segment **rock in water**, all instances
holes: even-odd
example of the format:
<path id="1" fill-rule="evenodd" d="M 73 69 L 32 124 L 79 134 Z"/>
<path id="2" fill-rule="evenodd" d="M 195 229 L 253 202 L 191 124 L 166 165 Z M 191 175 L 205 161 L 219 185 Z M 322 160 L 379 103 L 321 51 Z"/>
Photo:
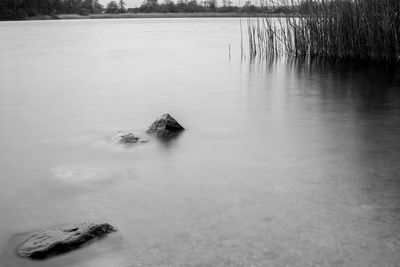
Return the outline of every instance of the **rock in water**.
<path id="1" fill-rule="evenodd" d="M 87 243 L 91 240 L 116 230 L 114 227 L 107 223 L 102 223 L 98 224 L 94 223 L 81 223 L 81 224 L 48 229 L 34 233 L 16 248 L 19 256 L 35 259 L 43 259 L 48 257 L 75 249 Z"/>
<path id="2" fill-rule="evenodd" d="M 133 144 L 139 142 L 147 142 L 147 139 L 143 139 L 136 136 L 132 133 L 122 133 L 120 130 L 117 135 L 112 138 L 113 142 L 122 144 L 126 145 Z"/>
<path id="3" fill-rule="evenodd" d="M 157 136 L 168 137 L 172 136 L 178 133 L 184 129 L 171 115 L 167 113 L 156 119 L 147 131 L 148 133 L 152 134 L 156 134 Z"/>
<path id="4" fill-rule="evenodd" d="M 134 135 L 135 134 L 129 133 L 127 134 L 119 133 L 119 142 L 124 144 L 128 144 L 135 143 L 139 141 L 139 138 Z"/>

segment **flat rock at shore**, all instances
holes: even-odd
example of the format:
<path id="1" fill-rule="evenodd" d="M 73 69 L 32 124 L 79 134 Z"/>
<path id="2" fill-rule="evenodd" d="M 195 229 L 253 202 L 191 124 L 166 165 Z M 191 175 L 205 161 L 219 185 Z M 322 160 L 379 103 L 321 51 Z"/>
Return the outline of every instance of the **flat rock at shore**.
<path id="1" fill-rule="evenodd" d="M 184 130 L 184 126 L 183 128 L 171 115 L 167 113 L 161 116 L 154 121 L 147 131 L 147 133 L 151 134 L 155 134 L 160 137 L 168 137 L 173 136 Z"/>
<path id="2" fill-rule="evenodd" d="M 22 257 L 26 257 L 34 259 L 42 259 L 79 248 L 81 246 L 86 244 L 90 241 L 103 236 L 111 232 L 116 231 L 114 227 L 107 223 L 80 223 L 82 224 L 51 228 L 36 232 L 32 234 L 16 248 L 17 254 Z"/>

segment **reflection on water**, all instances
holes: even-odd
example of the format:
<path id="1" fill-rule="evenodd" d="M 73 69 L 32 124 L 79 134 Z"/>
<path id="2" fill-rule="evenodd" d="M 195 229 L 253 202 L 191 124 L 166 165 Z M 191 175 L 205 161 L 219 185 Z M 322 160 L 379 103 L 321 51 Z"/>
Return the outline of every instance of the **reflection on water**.
<path id="1" fill-rule="evenodd" d="M 8 22 L 0 23 L 0 145 L 1 149 L 0 166 L 0 265 L 9 266 L 396 266 L 400 260 L 400 196 L 400 71 L 397 67 L 314 62 L 293 62 L 284 60 L 245 62 L 240 60 L 239 19 L 128 19 L 124 20 Z M 79 223 L 83 221 L 105 221 L 117 226 L 118 232 L 83 249 L 44 261 L 30 261 L 17 258 L 13 251 L 18 234 L 59 224 Z M 188 130 L 168 141 L 145 135 L 145 131 L 156 116 L 169 113 Z M 120 130 L 148 139 L 147 143 L 126 147 L 113 143 L 111 137 Z"/>

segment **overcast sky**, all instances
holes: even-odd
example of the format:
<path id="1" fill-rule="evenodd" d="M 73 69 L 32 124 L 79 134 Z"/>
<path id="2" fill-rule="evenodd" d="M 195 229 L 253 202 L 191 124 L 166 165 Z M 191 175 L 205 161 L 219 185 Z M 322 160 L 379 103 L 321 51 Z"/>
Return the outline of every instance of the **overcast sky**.
<path id="1" fill-rule="evenodd" d="M 141 0 L 124 0 L 127 5 L 126 7 L 135 7 L 140 5 L 143 1 Z M 105 6 L 107 5 L 105 4 L 109 2 L 112 0 L 100 0 L 101 3 Z M 118 2 L 120 1 L 116 0 L 114 1 Z"/>

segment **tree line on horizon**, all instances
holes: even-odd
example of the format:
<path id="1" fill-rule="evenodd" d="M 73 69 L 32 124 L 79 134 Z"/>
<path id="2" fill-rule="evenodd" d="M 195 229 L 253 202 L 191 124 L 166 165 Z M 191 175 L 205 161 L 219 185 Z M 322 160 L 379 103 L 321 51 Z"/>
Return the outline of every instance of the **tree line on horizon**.
<path id="1" fill-rule="evenodd" d="M 257 7 L 248 0 L 241 7 L 233 5 L 231 0 L 222 0 L 221 4 L 218 3 L 217 0 L 178 0 L 175 2 L 171 0 L 165 0 L 161 3 L 158 3 L 158 0 L 146 0 L 138 7 L 134 8 L 130 8 L 129 11 L 135 13 L 151 13 L 155 12 L 164 13 L 203 13 L 207 12 L 216 13 L 233 13 L 237 12 L 248 13 L 261 13 L 266 10 L 261 7 Z"/>
<path id="2" fill-rule="evenodd" d="M 99 0 L 0 0 L 0 19 L 6 20 L 15 19 L 24 19 L 29 17 L 33 17 L 42 15 L 46 15 L 53 16 L 59 14 L 78 14 L 82 15 L 103 13 L 104 9 L 103 5 L 99 4 Z"/>
<path id="3" fill-rule="evenodd" d="M 97 0 L 0 0 L 0 20 L 16 20 L 39 16 L 48 16 L 56 18 L 61 14 L 77 14 L 81 15 L 98 14 L 141 13 L 150 13 L 154 12 L 167 13 L 192 13 L 196 12 L 200 13 L 204 12 L 221 13 L 233 13 L 237 12 L 244 13 L 266 13 L 270 12 L 277 13 L 286 13 L 291 12 L 285 8 L 277 6 L 273 9 L 260 6 L 256 6 L 249 0 L 245 1 L 244 6 L 237 6 L 233 5 L 231 0 L 222 0 L 220 5 L 216 0 L 178 0 L 175 2 L 171 0 L 165 0 L 161 3 L 156 0 L 145 0 L 139 7 L 133 8 L 126 8 L 126 3 L 122 0 L 108 2 L 105 7 Z"/>

